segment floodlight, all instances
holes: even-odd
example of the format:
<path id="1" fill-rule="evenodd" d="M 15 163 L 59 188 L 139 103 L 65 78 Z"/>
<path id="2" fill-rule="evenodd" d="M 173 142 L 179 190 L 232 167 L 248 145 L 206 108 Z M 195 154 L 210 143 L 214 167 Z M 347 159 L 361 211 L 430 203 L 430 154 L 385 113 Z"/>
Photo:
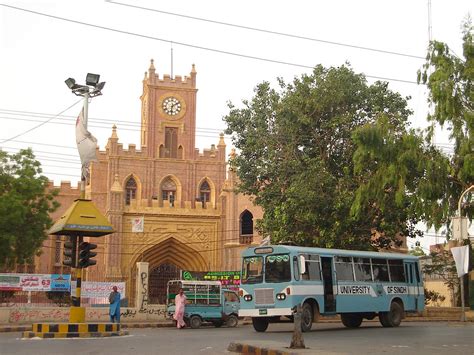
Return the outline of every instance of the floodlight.
<path id="1" fill-rule="evenodd" d="M 101 91 L 105 85 L 106 82 L 101 82 L 97 84 L 95 88 L 97 91 Z"/>
<path id="2" fill-rule="evenodd" d="M 73 89 L 76 84 L 75 79 L 71 78 L 67 78 L 69 79 L 65 80 L 66 85 L 70 88 L 68 89 Z"/>
<path id="3" fill-rule="evenodd" d="M 88 73 L 86 77 L 86 85 L 95 86 L 99 81 L 100 75 L 96 74 Z"/>

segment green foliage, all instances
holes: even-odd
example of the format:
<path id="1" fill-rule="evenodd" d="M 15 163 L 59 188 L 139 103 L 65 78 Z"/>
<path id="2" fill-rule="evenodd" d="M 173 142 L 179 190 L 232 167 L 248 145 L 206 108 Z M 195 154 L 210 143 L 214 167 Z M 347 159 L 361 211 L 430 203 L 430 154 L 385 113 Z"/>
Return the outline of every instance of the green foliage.
<path id="1" fill-rule="evenodd" d="M 426 255 L 422 248 L 423 247 L 417 246 L 411 249 L 410 249 L 409 253 L 410 255 L 419 256 L 424 256 Z"/>
<path id="2" fill-rule="evenodd" d="M 357 188 L 366 180 L 362 170 L 354 170 L 353 157 L 356 147 L 352 138 L 355 129 L 374 122 L 383 112 L 387 123 L 403 131 L 411 111 L 407 107 L 406 99 L 389 90 L 386 83 L 377 82 L 369 86 L 363 75 L 355 74 L 349 66 L 325 68 L 318 65 L 311 75 L 304 75 L 288 84 L 280 80 L 280 91 L 271 88 L 267 81 L 256 86 L 254 97 L 249 101 L 243 101 L 243 109 L 229 104 L 230 113 L 224 118 L 228 126 L 227 133 L 233 135 L 233 143 L 240 152 L 230 163 L 235 169 L 240 180 L 239 191 L 253 196 L 255 203 L 264 208 L 264 216 L 256 226 L 265 235 L 270 235 L 273 242 L 292 242 L 300 245 L 362 249 L 385 246 L 396 239 L 398 231 L 410 229 L 414 234 L 413 225 L 407 228 L 405 211 L 381 211 L 380 207 L 360 198 L 355 214 L 352 210 Z M 374 234 L 381 235 L 374 246 Z M 395 206 L 395 201 L 387 201 L 387 205 Z"/>
<path id="3" fill-rule="evenodd" d="M 425 305 L 432 304 L 437 304 L 438 302 L 442 302 L 447 298 L 438 292 L 424 288 L 425 301 Z"/>
<path id="4" fill-rule="evenodd" d="M 453 256 L 450 251 L 443 250 L 431 253 L 431 262 L 424 264 L 423 269 L 423 273 L 427 275 L 434 276 L 441 278 L 449 289 L 453 291 L 458 288 L 459 284 L 459 279 L 457 275 L 456 267 Z"/>
<path id="5" fill-rule="evenodd" d="M 467 18 L 463 27 L 463 58 L 459 58 L 456 54 L 451 51 L 447 44 L 436 41 L 430 43 L 426 63 L 418 73 L 418 82 L 426 84 L 429 91 L 429 102 L 434 109 L 434 113 L 427 115 L 431 125 L 427 139 L 431 139 L 435 124 L 445 127 L 450 131 L 450 138 L 454 143 L 454 153 L 450 161 L 450 171 L 446 178 L 446 197 L 443 202 L 443 218 L 430 220 L 436 225 L 440 220 L 447 222 L 449 217 L 455 214 L 459 197 L 463 191 L 474 183 L 474 89 L 473 85 L 474 73 L 474 55 L 473 28 L 471 19 Z M 468 217 L 472 219 L 474 207 L 471 205 L 464 208 Z"/>
<path id="6" fill-rule="evenodd" d="M 31 262 L 35 254 L 38 253 L 46 236 L 45 231 L 50 227 L 52 222 L 48 213 L 55 211 L 59 205 L 53 198 L 57 195 L 56 191 L 47 192 L 48 178 L 40 175 L 42 171 L 39 163 L 30 149 L 26 149 L 12 155 L 0 150 L 0 267 L 8 267 L 18 263 Z"/>

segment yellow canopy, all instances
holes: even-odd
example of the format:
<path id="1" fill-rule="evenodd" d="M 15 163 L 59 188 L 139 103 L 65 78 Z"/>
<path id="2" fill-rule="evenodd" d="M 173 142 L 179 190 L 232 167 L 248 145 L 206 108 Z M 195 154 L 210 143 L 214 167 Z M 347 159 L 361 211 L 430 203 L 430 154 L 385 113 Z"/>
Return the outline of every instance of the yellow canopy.
<path id="1" fill-rule="evenodd" d="M 60 218 L 54 224 L 49 230 L 47 234 L 58 235 L 81 236 L 100 237 L 114 232 L 114 231 L 112 226 L 105 216 L 95 207 L 91 200 L 81 199 L 77 199 Z"/>

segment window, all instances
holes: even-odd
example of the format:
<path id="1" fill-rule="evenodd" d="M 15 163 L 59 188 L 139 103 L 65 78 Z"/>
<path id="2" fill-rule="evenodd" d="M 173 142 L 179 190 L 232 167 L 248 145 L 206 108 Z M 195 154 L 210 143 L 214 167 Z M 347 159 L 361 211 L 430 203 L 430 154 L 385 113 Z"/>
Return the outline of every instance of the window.
<path id="1" fill-rule="evenodd" d="M 372 269 L 373 271 L 374 281 L 389 281 L 389 275 L 388 268 L 387 259 L 374 259 L 376 258 L 372 259 Z"/>
<path id="2" fill-rule="evenodd" d="M 321 280 L 321 273 L 320 260 L 318 255 L 304 254 L 305 260 L 305 267 L 306 269 L 304 274 L 302 274 L 302 279 L 305 280 Z"/>
<path id="3" fill-rule="evenodd" d="M 206 204 L 206 203 L 210 201 L 210 194 L 211 190 L 208 182 L 206 180 L 201 184 L 199 194 L 200 192 L 200 200 L 202 203 L 203 208 L 205 208 Z"/>
<path id="4" fill-rule="evenodd" d="M 336 256 L 335 259 L 335 264 L 337 279 L 341 281 L 354 281 L 352 258 L 353 257 L 342 257 Z"/>
<path id="5" fill-rule="evenodd" d="M 226 302 L 238 302 L 240 301 L 238 296 L 235 292 L 225 291 L 224 293 L 224 297 Z"/>
<path id="6" fill-rule="evenodd" d="M 372 275 L 370 259 L 366 258 L 354 258 L 354 267 L 355 277 L 356 281 L 372 281 Z"/>
<path id="7" fill-rule="evenodd" d="M 390 280 L 393 282 L 405 282 L 405 275 L 404 271 L 403 262 L 402 260 L 389 260 L 389 262 Z"/>
<path id="8" fill-rule="evenodd" d="M 165 201 L 169 201 L 171 207 L 175 206 L 174 205 L 175 198 L 176 194 L 176 185 L 174 181 L 170 178 L 168 177 L 162 184 L 161 188 L 162 192 L 162 200 Z"/>
<path id="9" fill-rule="evenodd" d="M 165 130 L 165 144 L 164 157 L 169 158 L 177 158 L 178 144 L 178 129 L 176 128 L 166 127 Z"/>
<path id="10" fill-rule="evenodd" d="M 241 214 L 240 223 L 240 243 L 243 244 L 248 244 L 252 243 L 253 239 L 253 216 L 251 212 L 247 210 L 246 210 Z"/>
<path id="11" fill-rule="evenodd" d="M 265 261 L 265 282 L 270 283 L 287 282 L 291 280 L 290 257 L 286 254 L 281 255 L 270 255 L 266 256 Z"/>
<path id="12" fill-rule="evenodd" d="M 241 284 L 252 284 L 259 283 L 263 282 L 263 257 L 259 256 L 252 257 L 247 257 L 243 259 L 242 277 Z"/>
<path id="13" fill-rule="evenodd" d="M 130 177 L 127 181 L 125 187 L 125 203 L 126 205 L 130 205 L 132 199 L 136 199 L 137 185 L 135 179 L 132 177 Z"/>

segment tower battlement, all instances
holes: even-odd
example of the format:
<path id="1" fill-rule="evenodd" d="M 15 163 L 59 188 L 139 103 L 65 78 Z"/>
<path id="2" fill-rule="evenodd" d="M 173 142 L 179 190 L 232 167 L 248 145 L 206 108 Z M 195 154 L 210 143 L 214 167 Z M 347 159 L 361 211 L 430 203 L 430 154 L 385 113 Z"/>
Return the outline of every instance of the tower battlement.
<path id="1" fill-rule="evenodd" d="M 169 87 L 176 88 L 188 88 L 195 89 L 196 85 L 196 75 L 195 64 L 192 65 L 192 69 L 189 76 L 182 77 L 181 75 L 176 75 L 172 78 L 170 74 L 164 74 L 162 78 L 160 78 L 159 74 L 155 72 L 154 61 L 152 58 L 148 72 L 145 72 L 145 76 L 143 81 L 145 85 L 156 85 Z"/>

